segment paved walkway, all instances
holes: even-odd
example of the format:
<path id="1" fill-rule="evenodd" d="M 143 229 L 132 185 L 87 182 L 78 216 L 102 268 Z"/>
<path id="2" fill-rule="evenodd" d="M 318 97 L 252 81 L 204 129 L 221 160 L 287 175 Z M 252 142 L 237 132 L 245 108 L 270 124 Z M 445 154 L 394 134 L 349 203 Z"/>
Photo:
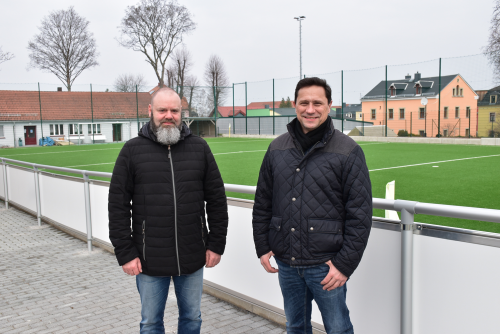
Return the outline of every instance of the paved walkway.
<path id="1" fill-rule="evenodd" d="M 38 227 L 35 218 L 14 208 L 6 210 L 2 201 L 0 201 L 0 333 L 38 333 L 139 333 L 140 302 L 134 279 L 123 273 L 113 255 L 96 247 L 92 254 L 87 253 L 87 244 L 46 224 Z M 284 328 L 258 316 L 235 307 L 214 297 L 204 294 L 202 300 L 202 333 L 284 333 Z M 175 333 L 178 315 L 175 295 L 171 288 L 165 312 L 165 327 L 167 333 Z"/>

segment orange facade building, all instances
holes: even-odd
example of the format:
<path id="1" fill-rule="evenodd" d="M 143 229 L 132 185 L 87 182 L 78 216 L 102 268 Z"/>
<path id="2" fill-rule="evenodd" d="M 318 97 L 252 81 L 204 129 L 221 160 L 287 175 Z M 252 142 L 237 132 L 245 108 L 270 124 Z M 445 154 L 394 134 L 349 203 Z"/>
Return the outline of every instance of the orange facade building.
<path id="1" fill-rule="evenodd" d="M 439 77 L 422 78 L 418 71 L 412 79 L 408 74 L 404 80 L 389 80 L 386 87 L 386 81 L 382 81 L 361 99 L 362 105 L 362 112 L 364 121 L 372 122 L 376 125 L 385 125 L 387 120 L 387 126 L 397 134 L 400 130 L 404 130 L 415 135 L 434 137 L 438 134 L 438 121 L 439 99 L 440 95 L 440 134 L 445 137 L 470 136 L 477 136 L 477 102 L 478 96 L 460 74 L 441 76 L 441 89 L 439 89 Z M 387 93 L 387 109 L 386 106 L 386 97 Z M 422 102 L 426 102 L 425 107 Z"/>

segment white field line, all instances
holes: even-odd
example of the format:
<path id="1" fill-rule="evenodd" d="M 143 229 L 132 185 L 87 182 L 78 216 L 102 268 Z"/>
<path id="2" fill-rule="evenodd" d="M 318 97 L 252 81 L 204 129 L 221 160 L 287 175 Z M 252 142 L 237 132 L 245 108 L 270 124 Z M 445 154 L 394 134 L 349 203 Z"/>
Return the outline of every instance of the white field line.
<path id="1" fill-rule="evenodd" d="M 266 141 L 268 141 L 272 139 L 272 138 L 268 139 L 253 140 L 243 141 L 235 141 L 219 142 L 207 142 L 209 145 L 214 144 L 221 144 L 236 143 L 240 143 L 245 142 L 243 143 L 249 142 Z"/>
<path id="2" fill-rule="evenodd" d="M 268 150 L 257 150 L 253 151 L 240 151 L 232 152 L 216 153 L 212 155 L 220 155 L 233 154 L 244 153 L 261 152 L 265 152 Z M 105 165 L 109 164 L 113 164 L 116 162 L 110 162 L 106 163 L 88 164 L 83 165 L 65 166 L 64 167 L 68 168 L 83 167 L 88 166 Z"/>
<path id="3" fill-rule="evenodd" d="M 83 150 L 67 151 L 51 152 L 31 153 L 18 154 L 2 155 L 1 154 L 2 157 L 17 156 L 34 155 L 53 154 L 68 153 L 72 153 L 87 152 L 94 151 L 113 150 L 117 150 L 122 148 L 108 148 L 107 149 L 103 149 Z"/>
<path id="4" fill-rule="evenodd" d="M 500 153 L 496 155 L 481 156 L 473 157 L 456 159 L 440 161 L 431 162 L 416 164 L 399 166 L 383 168 L 369 170 L 370 172 L 375 171 L 385 170 L 403 168 L 407 167 L 411 167 L 425 165 L 441 163 L 458 161 L 476 159 L 480 158 L 495 157 L 500 157 Z"/>

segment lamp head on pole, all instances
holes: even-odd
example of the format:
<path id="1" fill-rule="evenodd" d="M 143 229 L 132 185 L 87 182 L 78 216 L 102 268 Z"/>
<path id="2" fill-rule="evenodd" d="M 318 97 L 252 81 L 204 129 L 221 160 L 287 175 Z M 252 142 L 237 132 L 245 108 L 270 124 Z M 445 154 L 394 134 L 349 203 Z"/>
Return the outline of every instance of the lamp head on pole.
<path id="1" fill-rule="evenodd" d="M 299 17 L 294 17 L 294 19 L 297 19 L 295 20 L 300 21 L 306 18 L 305 16 L 297 16 Z"/>

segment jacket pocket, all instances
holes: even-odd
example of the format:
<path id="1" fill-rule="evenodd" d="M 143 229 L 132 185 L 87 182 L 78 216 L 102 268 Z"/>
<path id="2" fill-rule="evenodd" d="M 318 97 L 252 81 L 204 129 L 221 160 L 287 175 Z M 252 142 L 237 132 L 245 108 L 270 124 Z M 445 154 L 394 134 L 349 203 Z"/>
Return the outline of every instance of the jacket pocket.
<path id="1" fill-rule="evenodd" d="M 309 219 L 307 228 L 308 234 L 308 248 L 311 254 L 320 256 L 338 252 L 342 248 L 343 242 L 343 227 L 344 223 L 341 221 L 322 219 Z"/>
<path id="2" fill-rule="evenodd" d="M 272 217 L 270 225 L 269 235 L 269 239 L 268 239 L 271 249 L 275 255 L 282 255 L 284 252 L 284 238 L 282 230 L 282 217 Z"/>

